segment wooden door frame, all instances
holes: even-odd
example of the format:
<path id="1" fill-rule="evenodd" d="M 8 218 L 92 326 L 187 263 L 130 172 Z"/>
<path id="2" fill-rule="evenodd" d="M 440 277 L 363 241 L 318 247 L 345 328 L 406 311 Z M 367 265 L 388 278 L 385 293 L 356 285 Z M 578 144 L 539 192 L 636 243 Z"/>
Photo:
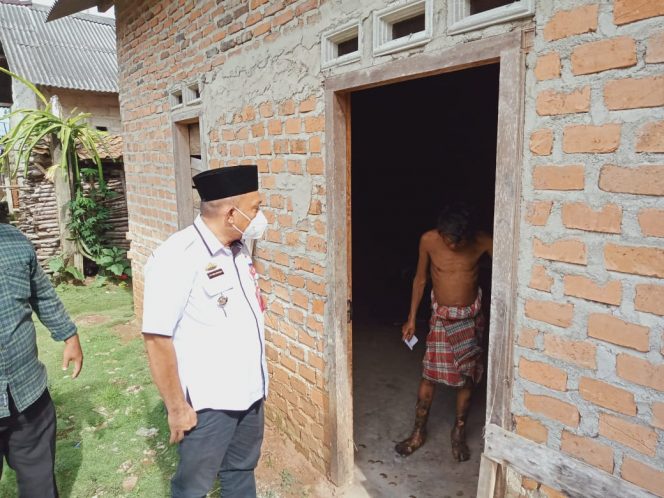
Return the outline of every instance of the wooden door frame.
<path id="1" fill-rule="evenodd" d="M 347 324 L 347 302 L 350 277 L 348 240 L 350 236 L 350 171 L 349 164 L 350 142 L 350 96 L 353 91 L 500 62 L 494 230 L 493 266 L 486 422 L 509 430 L 511 425 L 510 408 L 511 398 L 513 325 L 516 295 L 523 137 L 525 72 L 525 45 L 530 31 L 518 30 L 511 33 L 465 43 L 438 52 L 422 54 L 368 68 L 330 77 L 325 80 L 326 148 L 326 162 L 328 226 L 328 246 L 327 273 L 329 288 L 324 326 L 329 338 L 327 350 L 327 376 L 330 399 L 328 415 L 331 442 L 330 478 L 339 486 L 352 482 L 354 463 L 352 392 L 352 345 L 350 328 Z M 483 458 L 479 484 L 488 483 L 493 488 L 496 484 L 496 467 Z"/>
<path id="2" fill-rule="evenodd" d="M 201 158 L 204 168 L 207 164 L 207 138 L 204 133 L 205 126 L 203 109 L 200 105 L 179 108 L 171 112 L 171 131 L 173 139 L 174 172 L 175 184 L 178 230 L 182 229 L 192 224 L 194 220 L 193 211 L 193 185 L 191 177 L 190 160 L 189 130 L 188 126 L 198 122 L 200 134 Z"/>

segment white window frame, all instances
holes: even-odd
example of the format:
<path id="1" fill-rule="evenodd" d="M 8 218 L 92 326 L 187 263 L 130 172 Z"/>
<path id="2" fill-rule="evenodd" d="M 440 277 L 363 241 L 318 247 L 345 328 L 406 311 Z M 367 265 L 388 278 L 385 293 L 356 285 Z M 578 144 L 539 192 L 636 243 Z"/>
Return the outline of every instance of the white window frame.
<path id="1" fill-rule="evenodd" d="M 321 68 L 324 69 L 334 66 L 348 64 L 360 60 L 362 52 L 362 26 L 360 21 L 353 21 L 326 32 L 321 35 Z M 338 55 L 338 45 L 354 38 L 358 38 L 358 50 L 341 56 Z"/>
<path id="2" fill-rule="evenodd" d="M 185 105 L 191 105 L 200 104 L 202 97 L 202 87 L 201 83 L 197 81 L 184 86 L 182 94 L 183 96 L 183 101 Z M 200 95 L 196 98 L 196 92 Z"/>
<path id="3" fill-rule="evenodd" d="M 373 52 L 374 56 L 384 55 L 424 45 L 432 39 L 433 29 L 433 0 L 415 0 L 417 1 L 399 2 L 384 9 L 374 12 L 373 21 Z M 406 37 L 392 39 L 392 25 L 422 14 L 425 14 L 425 30 Z"/>
<path id="4" fill-rule="evenodd" d="M 171 109 L 176 109 L 180 108 L 184 106 L 184 93 L 181 88 L 176 88 L 171 89 L 169 93 L 169 98 Z"/>
<path id="5" fill-rule="evenodd" d="M 497 24 L 527 17 L 534 15 L 535 11 L 535 0 L 519 0 L 509 4 L 472 15 L 470 15 L 470 0 L 448 0 L 448 34 L 452 35 L 459 34 Z"/>

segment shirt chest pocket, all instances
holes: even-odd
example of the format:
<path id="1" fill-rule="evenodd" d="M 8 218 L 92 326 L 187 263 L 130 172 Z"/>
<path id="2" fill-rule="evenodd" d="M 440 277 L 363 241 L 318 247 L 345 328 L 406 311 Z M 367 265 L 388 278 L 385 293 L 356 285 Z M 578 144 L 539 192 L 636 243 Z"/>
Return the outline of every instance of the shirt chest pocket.
<path id="1" fill-rule="evenodd" d="M 230 297 L 234 292 L 234 285 L 228 278 L 223 275 L 218 277 L 206 280 L 203 284 L 203 288 L 206 295 L 210 300 L 214 301 L 215 305 L 222 307 L 226 305 Z"/>
<path id="2" fill-rule="evenodd" d="M 2 276 L 0 286 L 3 295 L 8 295 L 20 300 L 28 300 L 31 296 L 30 267 L 26 264 L 18 264 L 0 268 L 0 273 Z"/>

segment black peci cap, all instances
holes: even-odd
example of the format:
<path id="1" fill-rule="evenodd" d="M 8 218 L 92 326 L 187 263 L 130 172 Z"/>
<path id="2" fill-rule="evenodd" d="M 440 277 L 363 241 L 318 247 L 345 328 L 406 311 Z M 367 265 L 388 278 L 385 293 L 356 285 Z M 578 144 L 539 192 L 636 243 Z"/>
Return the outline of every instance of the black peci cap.
<path id="1" fill-rule="evenodd" d="M 193 177 L 194 188 L 197 190 L 202 201 L 212 201 L 256 191 L 258 190 L 258 167 L 255 165 L 241 165 L 214 169 L 202 172 Z"/>

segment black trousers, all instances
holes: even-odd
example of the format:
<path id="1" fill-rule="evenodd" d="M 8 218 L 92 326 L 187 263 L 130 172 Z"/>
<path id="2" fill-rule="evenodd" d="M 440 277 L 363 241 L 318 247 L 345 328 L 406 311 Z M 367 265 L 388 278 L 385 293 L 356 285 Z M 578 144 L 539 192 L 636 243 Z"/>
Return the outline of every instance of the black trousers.
<path id="1" fill-rule="evenodd" d="M 259 400 L 246 411 L 204 410 L 197 412 L 198 422 L 195 428 L 186 434 L 179 446 L 180 461 L 175 475 L 172 480 L 172 498 L 204 498 L 212 487 L 216 478 L 221 480 L 221 498 L 255 498 L 257 494 L 254 472 L 259 459 L 264 430 L 264 414 L 263 401 Z"/>
<path id="2" fill-rule="evenodd" d="M 38 400 L 25 410 L 19 413 L 11 397 L 9 399 L 10 417 L 0 418 L 0 477 L 2 473 L 3 456 L 7 461 L 8 465 L 16 472 L 19 498 L 57 498 L 58 494 L 56 486 L 54 470 L 55 456 L 56 418 L 53 402 L 47 389 Z"/>

